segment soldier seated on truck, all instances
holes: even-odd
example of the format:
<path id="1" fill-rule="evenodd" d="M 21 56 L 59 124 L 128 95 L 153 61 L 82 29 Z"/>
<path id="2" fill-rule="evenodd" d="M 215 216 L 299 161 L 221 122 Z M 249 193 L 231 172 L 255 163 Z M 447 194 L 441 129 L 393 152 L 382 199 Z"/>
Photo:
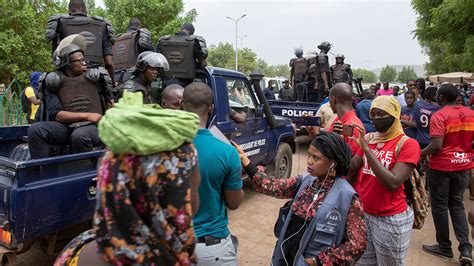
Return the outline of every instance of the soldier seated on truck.
<path id="1" fill-rule="evenodd" d="M 40 91 L 44 94 L 43 104 L 46 108 L 41 116 L 42 121 L 31 125 L 28 130 L 28 144 L 32 159 L 48 157 L 50 152 L 50 145 L 65 145 L 71 143 L 73 153 L 86 152 L 101 144 L 98 135 L 97 123 L 102 117 L 107 106 L 111 106 L 113 102 L 111 92 L 112 83 L 106 70 L 97 68 L 88 69 L 84 55 L 84 51 L 87 46 L 85 38 L 81 35 L 75 34 L 67 37 L 61 41 L 53 56 L 56 71 L 48 73 L 40 80 Z"/>

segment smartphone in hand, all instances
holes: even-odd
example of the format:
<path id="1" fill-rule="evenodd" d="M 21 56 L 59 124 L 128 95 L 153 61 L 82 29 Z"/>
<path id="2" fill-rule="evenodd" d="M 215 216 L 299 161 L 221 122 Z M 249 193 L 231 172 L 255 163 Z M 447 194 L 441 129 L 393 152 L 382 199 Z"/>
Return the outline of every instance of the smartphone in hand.
<path id="1" fill-rule="evenodd" d="M 321 118 L 317 116 L 304 116 L 306 117 L 302 117 L 302 120 L 301 125 L 304 126 L 321 126 Z"/>
<path id="2" fill-rule="evenodd" d="M 352 125 L 345 125 L 344 123 L 343 128 L 341 134 L 345 136 L 349 137 L 353 136 L 354 128 L 354 126 Z"/>

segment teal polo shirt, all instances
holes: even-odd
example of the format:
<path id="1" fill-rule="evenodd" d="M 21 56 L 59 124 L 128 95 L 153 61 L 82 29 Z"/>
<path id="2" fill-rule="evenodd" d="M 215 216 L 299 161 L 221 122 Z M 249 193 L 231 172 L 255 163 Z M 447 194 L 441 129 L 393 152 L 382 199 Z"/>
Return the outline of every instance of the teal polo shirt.
<path id="1" fill-rule="evenodd" d="M 199 190 L 200 204 L 199 209 L 193 220 L 196 237 L 209 236 L 224 238 L 229 235 L 227 209 L 224 201 L 223 190 L 238 190 L 242 188 L 242 182 L 241 175 L 242 171 L 240 158 L 238 153 L 234 147 L 219 140 L 211 134 L 210 130 L 204 129 L 199 129 L 196 137 L 193 143 L 197 149 L 201 179 Z"/>

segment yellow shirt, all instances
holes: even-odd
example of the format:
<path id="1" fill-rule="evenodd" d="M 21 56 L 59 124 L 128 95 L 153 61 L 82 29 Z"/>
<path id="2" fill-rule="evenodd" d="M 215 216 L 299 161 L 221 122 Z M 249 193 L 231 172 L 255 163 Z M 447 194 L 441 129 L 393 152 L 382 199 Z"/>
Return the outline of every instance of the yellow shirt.
<path id="1" fill-rule="evenodd" d="M 31 108 L 30 119 L 34 120 L 36 115 L 36 113 L 39 107 L 39 105 L 34 105 L 32 102 L 31 104 Z M 27 87 L 25 90 L 25 95 L 27 98 L 34 97 L 35 97 L 34 89 L 31 87 Z"/>
<path id="2" fill-rule="evenodd" d="M 332 110 L 330 106 L 329 102 L 325 103 L 326 104 L 321 105 L 316 115 L 317 116 L 321 117 L 322 126 L 326 132 L 328 130 L 334 120 L 335 120 L 336 116 Z"/>

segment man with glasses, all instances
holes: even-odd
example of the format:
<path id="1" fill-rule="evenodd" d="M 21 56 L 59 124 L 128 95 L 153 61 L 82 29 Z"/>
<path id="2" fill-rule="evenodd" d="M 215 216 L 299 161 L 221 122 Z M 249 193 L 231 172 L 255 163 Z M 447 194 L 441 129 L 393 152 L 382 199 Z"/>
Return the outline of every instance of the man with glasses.
<path id="1" fill-rule="evenodd" d="M 98 68 L 88 69 L 84 53 L 87 46 L 86 40 L 82 35 L 76 34 L 67 37 L 61 41 L 53 55 L 56 71 L 48 73 L 40 78 L 40 90 L 44 96 L 42 104 L 45 108 L 41 115 L 41 122 L 32 124 L 28 130 L 28 143 L 32 159 L 48 157 L 50 152 L 50 145 L 62 145 L 71 144 L 73 153 L 77 153 L 90 151 L 101 143 L 98 134 L 97 124 L 108 106 L 112 106 L 113 102 L 111 93 L 112 83 L 105 69 L 101 72 Z"/>

